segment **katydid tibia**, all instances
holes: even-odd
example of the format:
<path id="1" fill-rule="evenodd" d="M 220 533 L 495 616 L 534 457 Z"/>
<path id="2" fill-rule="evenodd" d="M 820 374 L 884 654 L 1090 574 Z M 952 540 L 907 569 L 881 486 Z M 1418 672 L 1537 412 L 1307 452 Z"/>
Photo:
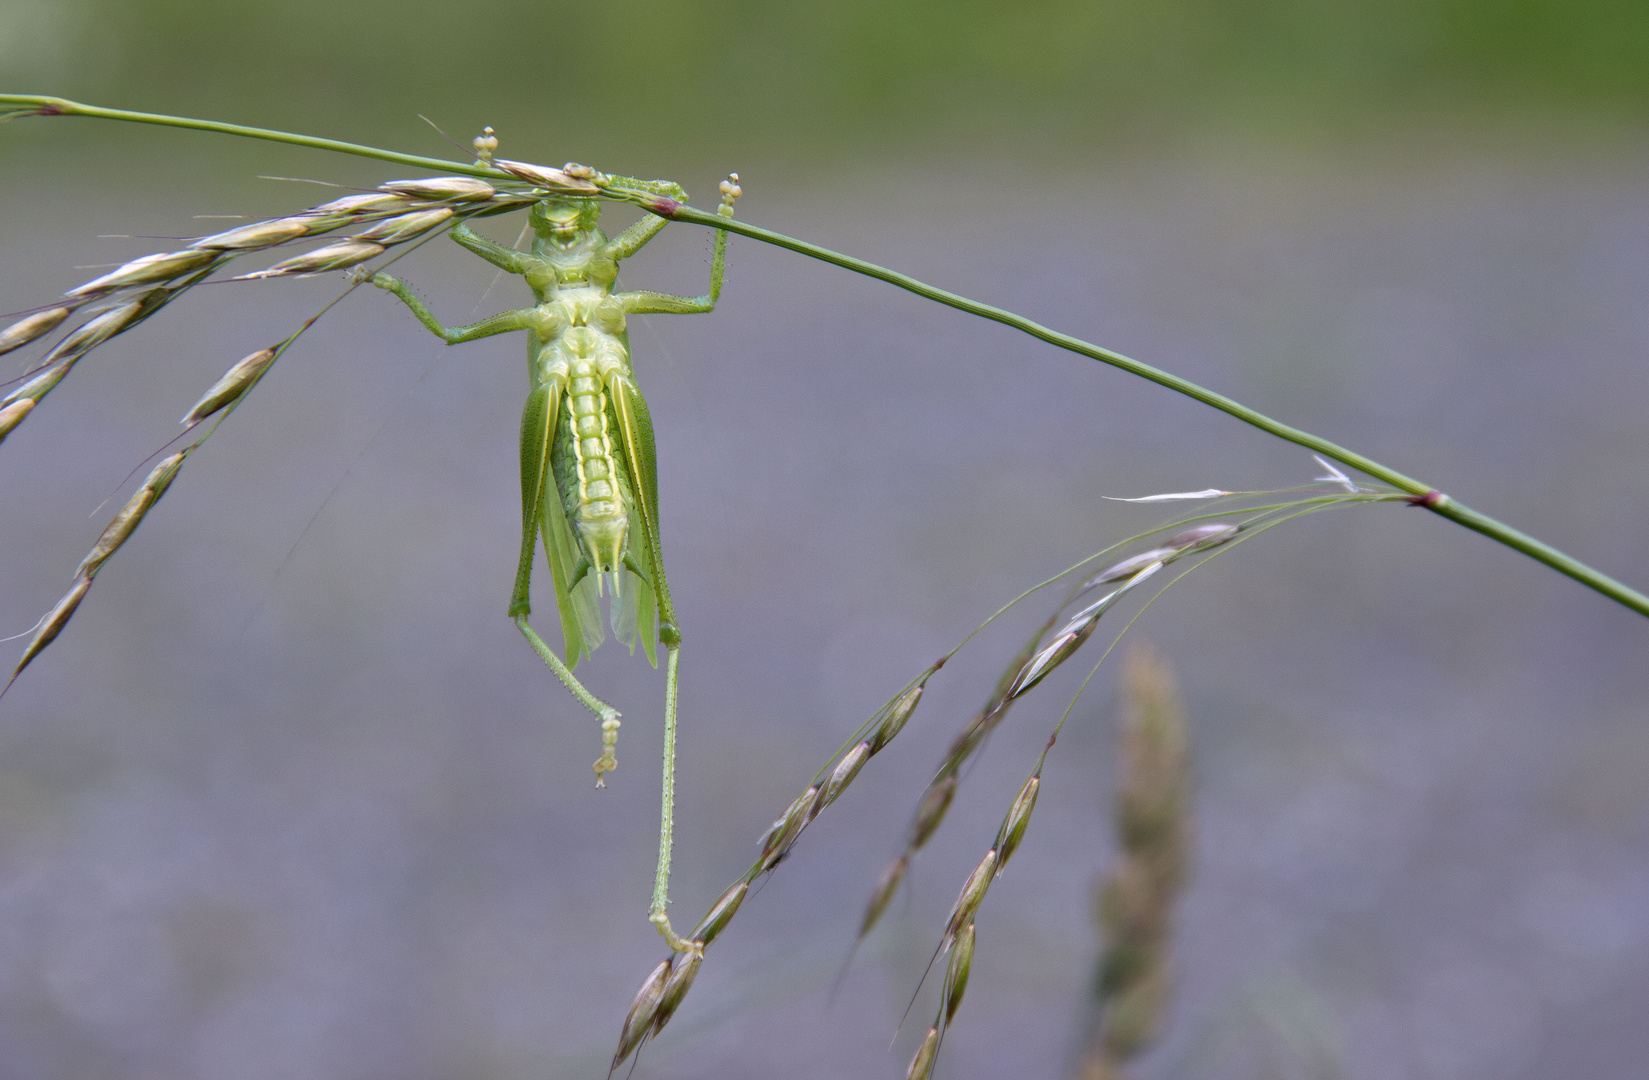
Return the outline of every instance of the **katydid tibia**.
<path id="1" fill-rule="evenodd" d="M 428 329 L 451 345 L 518 330 L 527 332 L 530 388 L 521 423 L 522 538 L 508 613 L 530 645 L 579 701 L 600 719 L 602 748 L 594 767 L 599 787 L 615 765 L 620 713 L 586 689 L 572 669 L 604 640 L 600 603 L 608 589 L 613 634 L 656 666 L 659 644 L 666 653 L 662 802 L 659 859 L 649 917 L 676 953 L 703 949 L 673 932 L 667 913 L 673 822 L 675 737 L 680 634 L 661 557 L 656 462 L 652 424 L 630 363 L 626 318 L 635 313 L 687 314 L 713 311 L 723 284 L 727 232 L 716 230 L 708 291 L 698 298 L 615 289 L 619 264 L 657 235 L 687 196 L 678 184 L 611 176 L 578 164 L 556 169 L 492 159 L 497 142 L 490 129 L 475 141 L 476 166 L 388 156 L 472 174 L 393 182 L 293 214 L 193 240 L 183 250 L 136 259 L 33 311 L 0 332 L 0 355 L 25 346 L 72 322 L 71 329 L 18 379 L 0 385 L 0 440 L 16 428 L 91 349 L 138 324 L 239 256 L 337 232 L 347 236 L 240 278 L 294 276 L 349 268 L 350 290 L 368 283 L 398 296 Z M 185 416 L 184 446 L 161 459 L 79 565 L 70 591 L 37 623 L 6 688 L 65 627 L 103 566 L 162 497 L 179 470 L 319 313 L 293 335 L 238 362 Z M 525 278 L 535 303 L 464 327 L 446 328 L 398 278 L 361 266 L 396 244 L 438 236 L 442 229 L 468 250 L 508 273 Z M 550 568 L 564 641 L 564 660 L 542 639 L 529 622 L 531 577 L 540 537 Z M 534 239 L 528 253 L 501 246 L 471 231 L 467 219 L 527 208 Z M 653 212 L 610 240 L 599 227 L 600 199 L 637 203 Z M 740 191 L 735 173 L 722 183 L 718 220 L 730 220 Z M 176 120 L 123 114 L 149 123 Z M 49 114 L 55 105 L 20 111 Z M 282 134 L 239 129 L 262 138 Z"/>

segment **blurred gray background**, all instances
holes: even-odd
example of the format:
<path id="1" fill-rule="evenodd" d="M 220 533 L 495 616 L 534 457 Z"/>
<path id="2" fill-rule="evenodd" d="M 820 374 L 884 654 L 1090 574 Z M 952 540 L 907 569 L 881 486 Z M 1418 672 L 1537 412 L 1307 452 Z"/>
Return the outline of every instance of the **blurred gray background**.
<path id="1" fill-rule="evenodd" d="M 1175 371 L 1411 473 L 1641 588 L 1649 505 L 1649 157 L 1644 154 L 1646 16 L 1634 5 L 1388 5 L 1047 5 L 1015 15 L 976 5 L 634 5 L 584 13 L 509 3 L 464 19 L 433 5 L 111 5 L 0 0 L 0 85 L 448 153 L 419 111 L 462 140 L 490 122 L 509 156 L 675 177 L 705 204 L 728 168 L 745 178 L 741 217 L 881 262 Z M 598 732 L 504 618 L 520 529 L 515 431 L 526 384 L 518 339 L 445 349 L 386 295 L 352 295 L 281 361 L 104 572 L 70 628 L 0 702 L 0 1078 L 516 1078 L 602 1075 L 630 996 L 663 950 L 644 918 L 655 855 L 660 675 L 610 642 L 579 674 L 626 712 L 617 775 L 592 790 Z M 1331 512 L 1269 533 L 1178 584 L 1135 628 L 1176 665 L 1193 725 L 1197 854 L 1176 941 L 1178 989 L 1162 1045 L 1139 1065 L 1141 1078 L 1335 1076 L 1297 1046 L 1327 1040 L 1346 1078 L 1636 1078 L 1649 1063 L 1649 624 L 1551 571 L 1421 511 L 1382 507 Z M 666 559 L 685 632 L 675 912 L 687 924 L 754 858 L 756 838 L 846 736 L 904 682 L 1020 589 L 1166 515 L 1101 496 L 1294 485 L 1319 473 L 1307 454 L 1138 380 L 847 273 L 735 237 L 723 305 L 712 316 L 638 318 L 631 340 L 658 431 Z M 827 997 L 872 886 L 942 751 L 1045 608 L 1035 603 L 936 677 L 917 717 L 742 910 L 636 1077 L 900 1076 L 932 1004 L 887 1048 L 952 901 L 1081 676 L 1074 663 L 1016 708 L 831 1004 Z M 141 461 L 230 362 L 287 334 L 340 288 L 335 278 L 207 287 L 89 358 L 0 449 L 0 634 L 21 633 L 59 597 Z M 276 215 L 330 196 L 259 174 L 369 186 L 405 170 L 196 134 L 37 119 L 0 126 L 0 310 L 24 310 L 164 241 L 221 227 L 195 215 Z M 1103 669 L 1054 752 L 1030 837 L 982 910 L 972 984 L 938 1068 L 946 1078 L 1066 1074 L 1096 950 L 1088 890 L 1109 861 L 1115 688 Z M 443 241 L 398 265 L 450 323 L 521 304 L 526 290 Z M 625 268 L 627 286 L 698 292 L 709 237 L 676 225 Z M 40 350 L 0 359 L 10 379 Z"/>

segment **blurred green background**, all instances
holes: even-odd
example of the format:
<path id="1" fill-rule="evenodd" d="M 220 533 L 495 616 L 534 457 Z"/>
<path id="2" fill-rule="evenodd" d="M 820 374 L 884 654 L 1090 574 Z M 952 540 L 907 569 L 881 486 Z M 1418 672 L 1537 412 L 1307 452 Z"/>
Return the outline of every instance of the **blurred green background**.
<path id="1" fill-rule="evenodd" d="M 1649 523 L 1649 6 L 1599 2 L 944 4 L 94 3 L 0 0 L 0 86 L 447 154 L 421 112 L 461 141 L 491 123 L 507 156 L 678 179 L 703 198 L 729 167 L 746 177 L 741 217 L 879 261 L 1161 365 L 1407 471 L 1642 588 Z M 659 674 L 611 643 L 579 671 L 626 712 L 620 772 L 599 796 L 589 785 L 597 734 L 503 617 L 520 537 L 516 434 L 524 383 L 518 339 L 445 350 L 389 298 L 355 294 L 282 359 L 105 571 L 68 630 L 0 703 L 0 1080 L 446 1080 L 602 1076 L 624 1008 L 660 949 L 644 918 L 656 838 Z M 1252 1014 L 1325 1016 L 1349 1079 L 1638 1080 L 1649 1057 L 1649 632 L 1644 621 L 1540 566 L 1417 510 L 1327 514 L 1268 534 L 1179 584 L 1139 625 L 1179 669 L 1193 731 L 1197 852 L 1175 944 L 1179 982 L 1165 1043 L 1139 1066 L 1141 1080 L 1320 1078 Z M 758 835 L 861 719 L 1008 596 L 1163 515 L 1101 497 L 1295 484 L 1319 473 L 1305 454 L 1140 381 L 823 265 L 735 238 L 724 299 L 713 317 L 636 319 L 635 360 L 658 431 L 666 560 L 685 631 L 676 909 L 689 921 L 749 862 Z M 917 1030 L 885 1049 L 954 897 L 1083 672 L 1074 661 L 1015 709 L 832 1006 L 826 1000 L 863 904 L 947 741 L 980 702 L 1040 608 L 948 664 L 899 742 L 864 771 L 719 941 L 683 1008 L 636 1077 L 901 1076 Z M 333 277 L 204 288 L 91 356 L 0 448 L 0 637 L 23 631 L 58 598 L 134 467 L 230 362 L 287 334 L 340 289 Z M 85 120 L 26 119 L 0 126 L 0 311 L 38 306 L 108 266 L 213 228 L 196 215 L 279 215 L 336 193 L 256 179 L 266 173 L 371 187 L 402 170 L 303 150 Z M 982 912 L 971 986 L 939 1069 L 947 1077 L 1064 1076 L 1095 954 L 1088 887 L 1110 858 L 1113 686 L 1102 668 L 1055 749 L 1031 833 Z M 525 290 L 444 241 L 397 266 L 451 323 L 522 303 Z M 708 237 L 674 225 L 624 269 L 629 287 L 701 289 Z M 38 358 L 45 344 L 0 359 L 0 380 Z"/>
<path id="2" fill-rule="evenodd" d="M 595 160 L 647 151 L 668 159 L 758 157 L 768 166 L 997 149 L 1025 154 L 1030 164 L 1110 154 L 1122 148 L 1258 134 L 1290 141 L 1345 140 L 1424 126 L 1452 137 L 1498 124 L 1533 132 L 1555 125 L 1638 126 L 1649 103 L 1649 6 L 1629 0 L 1034 0 L 1026 2 L 677 0 L 595 3 L 381 0 L 206 3 L 189 0 L 6 0 L 0 7 L 0 82 L 155 111 L 187 111 L 209 101 L 216 116 L 368 140 L 407 136 L 412 115 L 421 112 L 461 133 L 487 122 L 547 159 L 560 146 Z"/>

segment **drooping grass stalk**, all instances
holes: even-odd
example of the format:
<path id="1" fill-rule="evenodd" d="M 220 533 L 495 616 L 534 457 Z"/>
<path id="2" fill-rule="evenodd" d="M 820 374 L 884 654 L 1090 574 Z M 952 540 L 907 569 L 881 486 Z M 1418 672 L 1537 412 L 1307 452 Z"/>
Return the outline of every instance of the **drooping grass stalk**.
<path id="1" fill-rule="evenodd" d="M 510 162 L 488 165 L 405 154 L 364 145 L 261 128 L 159 114 L 105 108 L 43 95 L 0 94 L 0 122 L 24 116 L 82 116 L 214 132 L 325 150 L 490 179 L 532 180 L 545 176 L 561 182 L 571 177 L 595 187 L 590 196 L 634 203 L 659 216 L 731 232 L 790 250 L 888 283 L 944 305 L 1007 325 L 1051 344 L 1129 372 L 1208 405 L 1275 436 L 1320 453 L 1407 493 L 1413 502 L 1549 566 L 1648 618 L 1649 597 L 1584 563 L 1500 521 L 1459 503 L 1441 490 L 1319 436 L 1282 423 L 1228 397 L 1140 361 L 1049 328 L 1013 312 L 955 294 L 877 264 L 685 204 L 676 185 L 603 174 L 579 166 L 560 171 Z"/>

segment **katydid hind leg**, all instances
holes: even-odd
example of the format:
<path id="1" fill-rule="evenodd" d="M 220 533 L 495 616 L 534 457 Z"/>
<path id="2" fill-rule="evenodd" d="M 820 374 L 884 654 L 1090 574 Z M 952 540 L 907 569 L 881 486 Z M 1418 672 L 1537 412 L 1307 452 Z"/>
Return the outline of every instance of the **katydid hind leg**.
<path id="1" fill-rule="evenodd" d="M 535 388 L 529 395 L 523 414 L 521 441 L 523 512 L 523 537 L 509 613 L 532 648 L 575 697 L 601 720 L 603 750 L 594 766 L 598 786 L 604 786 L 604 775 L 616 767 L 616 742 L 621 713 L 596 697 L 574 675 L 570 664 L 559 658 L 530 625 L 530 585 L 537 538 L 544 525 L 546 504 L 560 505 L 550 475 L 550 455 L 561 398 L 561 387 L 553 381 Z M 567 633 L 568 596 L 558 589 L 558 604 Z M 573 644 L 584 640 L 569 633 L 567 649 L 573 664 L 579 658 Z M 551 551 L 552 572 L 560 586 L 560 572 Z"/>

